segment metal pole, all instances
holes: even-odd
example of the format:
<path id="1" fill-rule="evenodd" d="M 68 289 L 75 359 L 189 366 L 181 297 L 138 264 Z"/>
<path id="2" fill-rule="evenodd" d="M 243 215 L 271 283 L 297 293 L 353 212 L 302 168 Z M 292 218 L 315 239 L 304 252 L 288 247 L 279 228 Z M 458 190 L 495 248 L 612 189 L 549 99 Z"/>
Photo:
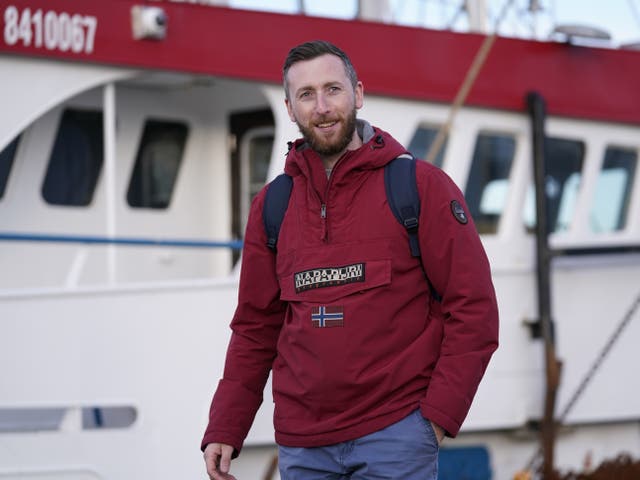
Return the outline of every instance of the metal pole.
<path id="1" fill-rule="evenodd" d="M 486 0 L 466 0 L 466 6 L 469 22 L 470 31 L 476 33 L 486 34 L 488 30 L 487 25 L 487 20 L 488 16 L 487 13 Z"/>
<path id="2" fill-rule="evenodd" d="M 357 18 L 361 20 L 382 22 L 383 23 L 393 23 L 393 10 L 389 0 L 358 0 L 358 7 Z"/>
<path id="3" fill-rule="evenodd" d="M 546 390 L 544 404 L 544 413 L 541 425 L 541 444 L 543 455 L 543 464 L 542 469 L 543 479 L 552 479 L 554 467 L 554 451 L 556 424 L 554 416 L 556 397 L 559 384 L 561 363 L 556 358 L 554 331 L 551 310 L 551 278 L 550 271 L 552 252 L 548 244 L 548 237 L 550 229 L 545 188 L 544 128 L 546 112 L 544 98 L 536 92 L 529 92 L 526 98 L 528 108 L 532 124 L 532 138 L 536 204 L 536 245 L 537 269 L 538 312 L 545 351 Z"/>
<path id="4" fill-rule="evenodd" d="M 106 237 L 113 238 L 116 234 L 116 166 L 115 143 L 116 129 L 115 96 L 115 84 L 111 82 L 104 86 L 103 97 L 103 128 L 104 136 L 103 143 L 104 147 L 105 203 L 106 231 Z M 110 285 L 116 282 L 116 252 L 114 244 L 107 247 L 107 280 Z"/>

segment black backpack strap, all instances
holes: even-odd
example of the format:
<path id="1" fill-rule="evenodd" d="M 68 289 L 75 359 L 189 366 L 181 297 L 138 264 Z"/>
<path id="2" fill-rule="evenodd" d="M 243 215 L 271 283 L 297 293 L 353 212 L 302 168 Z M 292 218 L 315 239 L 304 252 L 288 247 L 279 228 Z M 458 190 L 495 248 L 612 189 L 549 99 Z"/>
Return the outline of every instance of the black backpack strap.
<path id="1" fill-rule="evenodd" d="M 408 233 L 410 250 L 413 257 L 421 257 L 418 233 L 420 206 L 420 198 L 417 187 L 416 174 L 416 159 L 409 154 L 403 154 L 388 163 L 385 167 L 384 175 L 387 200 L 392 211 L 397 220 L 404 226 Z M 426 279 L 433 297 L 438 303 L 443 298 L 435 289 L 430 281 L 421 261 L 420 262 Z"/>
<path id="2" fill-rule="evenodd" d="M 291 176 L 283 173 L 270 182 L 266 192 L 263 208 L 263 220 L 267 237 L 267 246 L 275 252 L 281 225 L 288 205 L 293 183 Z"/>
<path id="3" fill-rule="evenodd" d="M 410 154 L 404 154 L 394 159 L 385 166 L 384 177 L 386 194 L 389 205 L 396 219 L 404 226 L 408 233 L 411 253 L 413 257 L 420 257 L 420 249 L 418 237 L 418 222 L 420 211 L 420 200 L 417 188 L 416 177 L 416 160 Z"/>

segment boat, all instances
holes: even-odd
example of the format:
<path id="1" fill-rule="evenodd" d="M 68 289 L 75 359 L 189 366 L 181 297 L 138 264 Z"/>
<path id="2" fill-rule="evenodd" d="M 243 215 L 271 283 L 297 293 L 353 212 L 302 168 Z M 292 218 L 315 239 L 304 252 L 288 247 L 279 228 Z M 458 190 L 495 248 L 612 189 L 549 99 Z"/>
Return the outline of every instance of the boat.
<path id="1" fill-rule="evenodd" d="M 252 196 L 283 169 L 287 143 L 300 135 L 284 109 L 281 68 L 290 47 L 315 38 L 328 39 L 349 53 L 365 86 L 365 106 L 358 114 L 403 142 L 414 155 L 442 167 L 463 190 L 491 263 L 501 317 L 500 341 L 459 437 L 442 444 L 440 477 L 503 480 L 539 462 L 539 445 L 558 469 L 580 469 L 624 452 L 640 456 L 640 378 L 632 371 L 640 332 L 640 182 L 637 165 L 640 148 L 640 51 L 439 30 L 355 20 L 345 20 L 245 10 L 191 2 L 161 1 L 0 0 L 3 37 L 0 52 L 0 479 L 101 480 L 205 478 L 199 443 L 207 421 L 210 398 L 221 376 L 237 294 L 243 231 Z M 231 466 L 238 479 L 268 478 L 276 451 L 273 434 L 270 386 L 240 457 Z"/>

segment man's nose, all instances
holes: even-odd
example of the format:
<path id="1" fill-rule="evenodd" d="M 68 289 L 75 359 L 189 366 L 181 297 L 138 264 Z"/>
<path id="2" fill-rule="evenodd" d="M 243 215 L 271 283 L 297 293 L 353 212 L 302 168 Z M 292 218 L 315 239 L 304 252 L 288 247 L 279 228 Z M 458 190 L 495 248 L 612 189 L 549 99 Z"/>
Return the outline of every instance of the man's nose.
<path id="1" fill-rule="evenodd" d="M 316 98 L 316 102 L 315 109 L 316 107 L 316 112 L 320 114 L 324 114 L 328 112 L 330 107 L 328 100 L 324 94 L 318 94 Z"/>

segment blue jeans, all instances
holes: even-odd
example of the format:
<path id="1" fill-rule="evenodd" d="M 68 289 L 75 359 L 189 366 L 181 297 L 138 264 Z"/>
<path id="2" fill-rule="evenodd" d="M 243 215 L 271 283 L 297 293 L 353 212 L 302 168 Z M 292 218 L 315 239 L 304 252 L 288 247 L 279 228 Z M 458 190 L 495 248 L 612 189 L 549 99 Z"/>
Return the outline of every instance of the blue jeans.
<path id="1" fill-rule="evenodd" d="M 436 480 L 438 472 L 438 442 L 430 422 L 421 415 L 420 411 L 416 410 L 403 419 L 381 430 L 354 440 L 322 447 L 306 448 L 279 446 L 279 465 L 281 480 Z"/>

